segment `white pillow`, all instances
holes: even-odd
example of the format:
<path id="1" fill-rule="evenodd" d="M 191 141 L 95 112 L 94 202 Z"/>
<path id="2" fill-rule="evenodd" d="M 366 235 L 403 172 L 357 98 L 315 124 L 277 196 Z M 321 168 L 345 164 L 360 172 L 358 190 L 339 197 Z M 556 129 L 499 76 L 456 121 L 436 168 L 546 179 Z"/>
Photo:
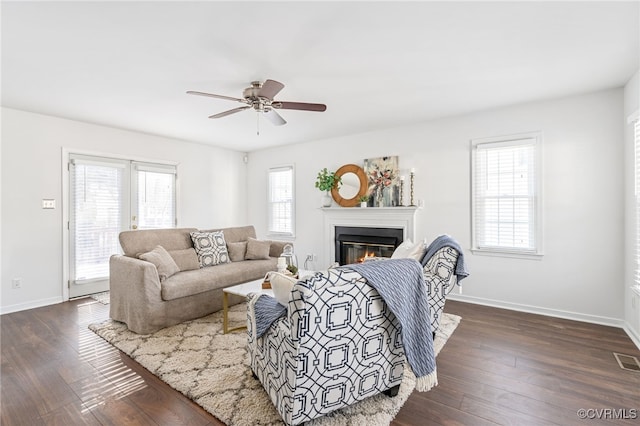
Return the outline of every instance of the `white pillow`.
<path id="1" fill-rule="evenodd" d="M 272 272 L 270 275 L 270 281 L 273 292 L 276 299 L 280 304 L 286 307 L 288 303 L 291 291 L 294 285 L 298 280 L 290 276 L 285 275 L 281 273 L 276 272 Z"/>
<path id="2" fill-rule="evenodd" d="M 427 247 L 425 246 L 424 242 L 414 243 L 409 239 L 399 245 L 395 250 L 391 257 L 392 259 L 405 258 L 413 258 L 420 261 L 426 252 Z"/>

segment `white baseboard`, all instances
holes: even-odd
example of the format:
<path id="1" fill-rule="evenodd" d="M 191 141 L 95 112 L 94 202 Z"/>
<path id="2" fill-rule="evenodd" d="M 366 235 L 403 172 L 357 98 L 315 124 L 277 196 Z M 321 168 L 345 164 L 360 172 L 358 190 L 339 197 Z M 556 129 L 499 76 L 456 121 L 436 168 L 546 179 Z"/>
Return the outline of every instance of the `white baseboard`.
<path id="1" fill-rule="evenodd" d="M 633 329 L 629 324 L 625 322 L 623 329 L 627 334 L 639 350 L 640 350 L 640 334 Z"/>
<path id="2" fill-rule="evenodd" d="M 0 315 L 2 315 L 40 307 L 61 303 L 65 300 L 59 295 L 58 297 L 54 297 L 45 299 L 41 299 L 33 301 L 17 304 L 5 306 L 0 307 Z"/>
<path id="3" fill-rule="evenodd" d="M 447 299 L 476 304 L 535 314 L 597 324 L 601 325 L 612 326 L 624 329 L 625 322 L 621 319 L 614 318 L 552 309 L 529 305 L 501 301 L 452 293 L 447 296 Z"/>
<path id="4" fill-rule="evenodd" d="M 447 299 L 463 302 L 476 304 L 517 311 L 554 317 L 578 321 L 622 328 L 639 350 L 640 348 L 640 334 L 636 331 L 624 320 L 615 318 L 591 315 L 552 309 L 529 305 L 520 304 L 475 297 L 451 292 L 447 297 Z"/>

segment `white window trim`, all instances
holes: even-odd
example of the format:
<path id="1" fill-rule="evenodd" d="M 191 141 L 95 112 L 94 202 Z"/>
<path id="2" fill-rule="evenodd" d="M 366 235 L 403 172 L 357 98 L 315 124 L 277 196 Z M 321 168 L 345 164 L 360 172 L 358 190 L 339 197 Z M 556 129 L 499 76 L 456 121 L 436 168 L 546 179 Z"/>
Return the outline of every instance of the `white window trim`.
<path id="1" fill-rule="evenodd" d="M 267 236 L 284 240 L 291 240 L 295 239 L 296 223 L 296 211 L 295 204 L 296 206 L 295 168 L 294 164 L 283 164 L 285 165 L 276 166 L 268 168 L 266 181 L 267 185 Z M 292 191 L 291 214 L 291 233 L 283 232 L 274 232 L 269 229 L 271 218 L 270 197 L 269 178 L 269 174 L 274 171 L 282 170 L 285 169 L 291 169 L 292 173 Z"/>
<path id="2" fill-rule="evenodd" d="M 632 260 L 632 291 L 640 295 L 640 109 L 631 114 L 628 118 L 627 122 L 631 125 L 633 137 L 633 147 L 634 153 L 633 168 L 634 208 L 633 221 L 634 233 Z"/>
<path id="3" fill-rule="evenodd" d="M 544 255 L 543 223 L 543 168 L 542 157 L 543 146 L 542 142 L 543 134 L 539 131 L 494 137 L 472 139 L 470 144 L 471 152 L 470 160 L 471 166 L 470 186 L 471 190 L 471 246 L 470 251 L 476 255 L 516 258 L 524 259 L 541 260 Z M 529 251 L 516 249 L 502 248 L 479 248 L 477 243 L 475 226 L 476 212 L 476 197 L 474 185 L 475 181 L 476 163 L 475 158 L 476 146 L 483 144 L 508 144 L 512 142 L 520 141 L 525 139 L 534 140 L 536 147 L 535 151 L 536 171 L 536 185 L 537 193 L 535 211 L 536 216 L 535 229 L 536 247 L 535 251 Z"/>

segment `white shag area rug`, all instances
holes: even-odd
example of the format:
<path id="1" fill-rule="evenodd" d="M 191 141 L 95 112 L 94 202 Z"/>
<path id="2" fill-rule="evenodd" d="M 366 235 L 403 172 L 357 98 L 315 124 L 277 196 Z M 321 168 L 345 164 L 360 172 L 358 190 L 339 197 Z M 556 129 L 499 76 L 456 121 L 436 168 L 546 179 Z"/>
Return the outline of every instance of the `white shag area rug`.
<path id="1" fill-rule="evenodd" d="M 106 305 L 110 304 L 110 293 L 111 292 L 107 291 L 105 292 L 97 293 L 89 295 L 89 297 L 99 302 L 104 305 Z"/>
<path id="2" fill-rule="evenodd" d="M 247 351 L 247 336 L 245 331 L 222 334 L 222 311 L 205 317 L 163 329 L 150 335 L 140 335 L 129 331 L 125 324 L 112 320 L 88 326 L 91 330 L 135 360 L 152 373 L 229 426 L 282 425 L 282 421 L 260 382 L 253 378 Z M 315 426 L 364 425 L 368 426 L 389 425 L 415 388 L 415 375 L 406 367 L 398 396 L 392 397 L 379 394 L 306 423 Z M 459 316 L 444 314 L 434 342 L 436 356 L 461 321 Z M 230 323 L 246 323 L 246 303 L 231 307 L 229 314 Z"/>

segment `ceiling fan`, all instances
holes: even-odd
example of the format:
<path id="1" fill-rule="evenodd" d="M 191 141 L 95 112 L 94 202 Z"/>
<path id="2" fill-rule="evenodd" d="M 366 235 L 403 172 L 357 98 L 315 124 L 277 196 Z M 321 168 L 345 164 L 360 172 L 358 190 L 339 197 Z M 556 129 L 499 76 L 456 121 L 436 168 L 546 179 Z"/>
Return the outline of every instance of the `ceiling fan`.
<path id="1" fill-rule="evenodd" d="M 284 84 L 274 80 L 267 79 L 264 83 L 257 81 L 253 81 L 250 87 L 243 90 L 243 98 L 238 98 L 196 91 L 187 91 L 186 94 L 198 95 L 239 102 L 246 105 L 209 116 L 212 119 L 220 118 L 245 110 L 253 108 L 256 112 L 262 113 L 273 125 L 283 125 L 287 122 L 274 110 L 281 109 L 311 111 L 324 112 L 327 106 L 323 104 L 280 101 L 272 99 L 284 88 Z"/>

